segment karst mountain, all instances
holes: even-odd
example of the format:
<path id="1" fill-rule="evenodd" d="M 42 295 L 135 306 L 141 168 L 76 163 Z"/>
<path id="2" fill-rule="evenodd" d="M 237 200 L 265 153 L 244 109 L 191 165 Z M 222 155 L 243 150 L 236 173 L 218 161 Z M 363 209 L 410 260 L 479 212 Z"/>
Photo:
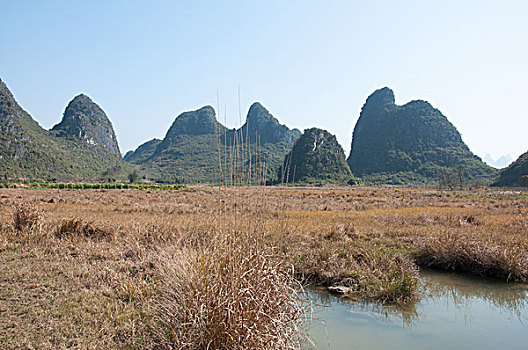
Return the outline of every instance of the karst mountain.
<path id="1" fill-rule="evenodd" d="M 528 187 L 528 151 L 522 155 L 518 159 L 502 171 L 497 181 L 493 184 L 494 186 L 519 187 Z"/>
<path id="2" fill-rule="evenodd" d="M 283 126 L 268 110 L 256 101 L 250 107 L 244 124 L 238 129 L 229 129 L 218 121 L 213 107 L 206 106 L 196 110 L 182 113 L 175 119 L 163 140 L 153 139 L 141 145 L 134 151 L 129 152 L 124 156 L 127 162 L 139 166 L 140 170 L 151 178 L 160 181 L 202 182 L 213 183 L 219 182 L 235 183 L 254 183 L 259 176 L 267 181 L 271 179 L 286 154 L 300 135 L 300 131 Z"/>
<path id="3" fill-rule="evenodd" d="M 62 121 L 53 130 L 49 131 L 43 128 L 18 104 L 13 95 L 4 82 L 0 79 L 0 177 L 6 178 L 29 179 L 55 181 L 85 181 L 89 180 L 106 181 L 118 178 L 125 178 L 131 167 L 124 162 L 119 154 L 119 150 L 112 125 L 102 110 L 86 96 L 82 95 L 76 97 L 67 107 Z M 96 119 L 100 113 L 104 118 Z M 93 115 L 92 111 L 98 112 Z"/>
<path id="4" fill-rule="evenodd" d="M 292 149 L 285 157 L 283 163 L 278 171 L 277 178 L 277 182 L 282 183 L 294 183 L 296 182 L 322 184 L 326 183 L 347 184 L 352 180 L 352 175 L 346 161 L 346 159 L 343 149 L 337 141 L 336 137 L 325 130 L 317 128 L 311 128 L 305 130 L 301 137 L 297 140 Z"/>
<path id="5" fill-rule="evenodd" d="M 461 177 L 466 181 L 488 181 L 498 172 L 484 163 L 479 157 L 472 153 L 462 139 L 460 134 L 450 121 L 437 109 L 424 100 L 415 100 L 403 105 L 396 105 L 393 91 L 386 87 L 374 92 L 367 98 L 354 129 L 348 163 L 353 174 L 375 182 L 399 184 L 410 183 L 430 183 L 446 177 Z"/>

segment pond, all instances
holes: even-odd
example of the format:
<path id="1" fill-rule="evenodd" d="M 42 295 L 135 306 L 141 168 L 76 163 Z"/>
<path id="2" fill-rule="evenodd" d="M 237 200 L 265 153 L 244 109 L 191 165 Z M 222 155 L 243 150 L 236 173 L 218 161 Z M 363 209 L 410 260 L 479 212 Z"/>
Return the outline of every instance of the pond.
<path id="1" fill-rule="evenodd" d="M 382 307 L 363 302 L 352 302 L 329 294 L 326 290 L 311 288 L 308 293 L 313 302 L 313 319 L 308 332 L 317 349 L 528 349 L 528 285 L 524 284 L 505 283 L 500 281 L 483 279 L 452 273 L 445 273 L 425 270 L 420 273 L 420 288 L 423 298 L 416 304 L 402 308 L 392 307 Z"/>

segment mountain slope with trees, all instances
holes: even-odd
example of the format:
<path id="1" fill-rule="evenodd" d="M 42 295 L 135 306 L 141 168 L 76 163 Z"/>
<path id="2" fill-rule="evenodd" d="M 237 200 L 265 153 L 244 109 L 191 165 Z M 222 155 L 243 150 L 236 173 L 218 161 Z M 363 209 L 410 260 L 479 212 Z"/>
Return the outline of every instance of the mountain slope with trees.
<path id="1" fill-rule="evenodd" d="M 454 177 L 460 181 L 483 181 L 489 183 L 497 173 L 496 169 L 484 164 L 480 158 L 472 153 L 463 141 L 459 132 L 439 110 L 431 106 L 428 102 L 421 100 L 412 101 L 402 106 L 396 105 L 393 91 L 385 87 L 371 94 L 364 105 L 353 132 L 353 139 L 348 163 L 353 174 L 371 181 L 397 184 L 408 183 L 420 183 L 440 181 L 451 181 Z"/>
<path id="2" fill-rule="evenodd" d="M 75 138 L 57 136 L 57 132 L 45 130 L 18 104 L 4 82 L 0 79 L 0 177 L 18 179 L 23 178 L 37 180 L 80 181 L 125 178 L 132 168 L 124 162 L 121 157 L 110 152 L 103 145 L 87 143 Z"/>
<path id="3" fill-rule="evenodd" d="M 136 165 L 151 178 L 160 181 L 204 182 L 213 183 L 219 182 L 236 183 L 254 183 L 258 177 L 269 180 L 284 157 L 300 134 L 298 130 L 291 130 L 277 121 L 260 103 L 256 102 L 250 108 L 244 125 L 238 129 L 228 129 L 217 120 L 215 110 L 209 105 L 194 111 L 184 112 L 176 118 L 163 140 L 151 140 L 141 145 L 135 150 L 127 153 L 125 160 Z"/>
<path id="4" fill-rule="evenodd" d="M 352 179 L 352 175 L 347 163 L 343 149 L 337 141 L 336 137 L 325 130 L 314 128 L 305 130 L 301 137 L 297 140 L 292 149 L 285 157 L 282 165 L 278 171 L 278 183 L 291 183 L 295 182 L 306 183 L 339 183 L 344 184 L 349 183 Z"/>
<path id="5" fill-rule="evenodd" d="M 528 187 L 528 152 L 523 154 L 514 162 L 500 173 L 499 179 L 492 186 L 515 187 Z"/>

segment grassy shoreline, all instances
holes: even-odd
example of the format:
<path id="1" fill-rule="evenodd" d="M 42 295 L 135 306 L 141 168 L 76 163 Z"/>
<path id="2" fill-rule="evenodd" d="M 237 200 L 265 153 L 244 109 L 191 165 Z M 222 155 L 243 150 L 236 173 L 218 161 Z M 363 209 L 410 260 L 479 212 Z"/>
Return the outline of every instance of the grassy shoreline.
<path id="1" fill-rule="evenodd" d="M 460 192 L 393 188 L 348 187 L 322 188 L 251 187 L 229 188 L 205 187 L 198 191 L 145 191 L 88 189 L 83 191 L 0 189 L 0 311 L 0 344 L 2 348 L 55 348 L 59 347 L 98 348 L 160 348 L 204 349 L 211 345 L 218 349 L 299 348 L 305 336 L 302 324 L 308 306 L 301 301 L 300 283 L 314 283 L 336 288 L 349 297 L 385 303 L 407 303 L 419 299 L 417 282 L 418 265 L 499 277 L 504 280 L 526 282 L 528 275 L 528 201 L 524 192 L 489 190 Z"/>

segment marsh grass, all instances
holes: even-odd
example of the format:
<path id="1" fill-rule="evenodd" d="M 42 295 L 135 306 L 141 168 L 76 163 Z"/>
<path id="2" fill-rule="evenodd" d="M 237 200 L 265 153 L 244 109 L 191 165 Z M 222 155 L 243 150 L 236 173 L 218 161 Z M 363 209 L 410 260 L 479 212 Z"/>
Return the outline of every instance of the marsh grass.
<path id="1" fill-rule="evenodd" d="M 233 230 L 226 235 L 225 232 L 212 234 L 207 242 L 203 242 L 198 249 L 169 249 L 160 257 L 161 263 L 163 293 L 156 304 L 157 316 L 157 324 L 161 325 L 159 337 L 166 348 L 191 349 L 298 349 L 302 338 L 300 285 L 295 281 L 290 267 L 276 260 L 266 247 L 256 241 L 251 232 L 242 232 Z"/>
<path id="2" fill-rule="evenodd" d="M 191 191 L 84 190 L 80 191 L 0 189 L 0 348 L 11 349 L 29 348 L 180 349 L 205 349 L 209 348 L 260 349 L 298 348 L 304 337 L 307 304 L 303 304 L 301 284 L 309 283 L 341 288 L 348 297 L 386 303 L 408 303 L 417 299 L 417 265 L 454 269 L 471 268 L 474 273 L 500 276 L 505 280 L 525 280 L 528 248 L 528 200 L 524 193 L 485 192 L 449 192 L 385 188 L 204 187 Z"/>
<path id="3" fill-rule="evenodd" d="M 407 256 L 391 249 L 371 247 L 362 244 L 358 244 L 357 240 L 345 233 L 339 238 L 334 230 L 322 236 L 314 235 L 299 237 L 291 237 L 291 240 L 283 240 L 283 246 L 284 258 L 289 260 L 295 267 L 296 277 L 305 284 L 316 284 L 340 289 L 345 296 L 350 298 L 369 300 L 385 304 L 404 304 L 415 300 L 419 297 L 417 285 L 418 268 L 412 260 Z"/>
<path id="4" fill-rule="evenodd" d="M 42 219 L 40 211 L 37 207 L 25 204 L 17 204 L 14 209 L 13 214 L 13 227 L 15 231 L 32 231 L 40 229 Z"/>
<path id="5" fill-rule="evenodd" d="M 422 266 L 447 270 L 468 272 L 485 277 L 497 277 L 509 281 L 528 282 L 528 251 L 526 245 L 518 243 L 509 243 L 499 239 L 495 239 L 491 235 L 487 240 L 483 234 L 465 234 L 457 232 L 447 232 L 443 234 L 423 238 L 417 241 L 414 257 L 418 264 Z"/>
<path id="6" fill-rule="evenodd" d="M 112 233 L 110 232 L 95 226 L 92 223 L 86 222 L 81 218 L 71 218 L 69 219 L 64 219 L 58 226 L 55 232 L 55 234 L 59 239 L 73 236 L 82 237 L 98 240 L 101 239 L 111 239 Z"/>

